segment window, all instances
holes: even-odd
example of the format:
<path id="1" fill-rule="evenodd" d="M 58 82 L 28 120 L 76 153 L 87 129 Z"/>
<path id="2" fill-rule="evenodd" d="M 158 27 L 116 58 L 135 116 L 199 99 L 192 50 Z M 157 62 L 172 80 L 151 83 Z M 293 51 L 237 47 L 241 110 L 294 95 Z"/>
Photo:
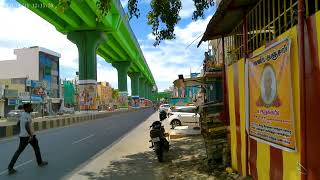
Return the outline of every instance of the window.
<path id="1" fill-rule="evenodd" d="M 195 113 L 195 108 L 191 108 L 189 107 L 187 108 L 181 108 L 179 112 L 190 113 Z"/>

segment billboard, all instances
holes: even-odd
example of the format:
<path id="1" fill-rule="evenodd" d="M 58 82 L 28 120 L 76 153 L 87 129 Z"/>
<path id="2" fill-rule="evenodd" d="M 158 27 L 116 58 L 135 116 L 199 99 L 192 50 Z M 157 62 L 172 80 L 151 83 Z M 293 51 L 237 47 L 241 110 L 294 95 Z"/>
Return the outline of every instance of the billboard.
<path id="1" fill-rule="evenodd" d="M 96 85 L 94 84 L 80 84 L 79 87 L 80 92 L 79 94 L 80 110 L 97 110 L 96 95 Z"/>
<path id="2" fill-rule="evenodd" d="M 119 92 L 119 108 L 128 108 L 128 92 L 122 91 L 124 92 Z"/>
<path id="3" fill-rule="evenodd" d="M 139 96 L 132 96 L 132 101 L 131 105 L 132 103 L 132 108 L 139 108 L 140 106 L 140 100 Z"/>
<path id="4" fill-rule="evenodd" d="M 288 151 L 296 151 L 295 125 L 294 120 L 293 103 L 290 58 L 290 38 L 287 38 L 275 43 L 259 54 L 247 60 L 248 82 L 248 117 L 249 133 L 250 137 L 280 149 Z"/>

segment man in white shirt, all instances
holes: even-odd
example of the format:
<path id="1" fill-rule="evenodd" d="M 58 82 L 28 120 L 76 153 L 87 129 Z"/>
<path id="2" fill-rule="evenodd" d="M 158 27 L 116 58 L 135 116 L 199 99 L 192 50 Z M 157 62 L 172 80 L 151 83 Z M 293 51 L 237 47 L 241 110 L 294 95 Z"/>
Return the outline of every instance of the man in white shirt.
<path id="1" fill-rule="evenodd" d="M 40 150 L 36 136 L 35 137 L 34 132 L 32 124 L 32 119 L 30 113 L 33 111 L 32 106 L 30 103 L 22 105 L 25 112 L 21 113 L 18 124 L 20 127 L 20 134 L 19 132 L 20 141 L 19 146 L 12 159 L 8 167 L 8 171 L 10 175 L 16 173 L 16 170 L 14 169 L 14 165 L 20 155 L 29 143 L 30 143 L 33 148 L 34 149 L 38 165 L 42 167 L 48 164 L 48 162 L 44 161 L 42 161 Z"/>

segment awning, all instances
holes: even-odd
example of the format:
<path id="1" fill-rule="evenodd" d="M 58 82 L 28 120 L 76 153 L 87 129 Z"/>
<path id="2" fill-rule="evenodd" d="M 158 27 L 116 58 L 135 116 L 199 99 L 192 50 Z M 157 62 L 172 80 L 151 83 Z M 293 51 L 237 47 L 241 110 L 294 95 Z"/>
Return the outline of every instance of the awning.
<path id="1" fill-rule="evenodd" d="M 187 78 L 183 80 L 179 79 L 178 79 L 173 82 L 175 86 L 176 87 L 180 88 L 181 87 L 189 87 L 203 85 L 203 77 L 197 77 L 195 78 Z"/>
<path id="2" fill-rule="evenodd" d="M 222 0 L 220 3 L 218 8 L 216 12 L 211 19 L 202 38 L 199 43 L 198 48 L 202 42 L 202 41 L 206 41 L 215 39 L 220 38 L 227 35 L 231 33 L 232 31 L 239 23 L 249 10 L 253 8 L 253 6 L 260 0 Z"/>

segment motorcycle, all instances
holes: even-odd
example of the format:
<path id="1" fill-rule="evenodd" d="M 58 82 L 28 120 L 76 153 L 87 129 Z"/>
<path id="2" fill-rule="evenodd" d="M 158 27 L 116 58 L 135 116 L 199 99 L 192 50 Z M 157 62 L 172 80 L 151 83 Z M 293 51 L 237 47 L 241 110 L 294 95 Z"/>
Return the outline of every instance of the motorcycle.
<path id="1" fill-rule="evenodd" d="M 149 148 L 153 148 L 157 156 L 159 162 L 163 162 L 163 155 L 164 151 L 169 151 L 169 143 L 166 138 L 165 136 L 165 132 L 164 125 L 163 127 L 161 121 L 165 119 L 160 119 L 160 121 L 154 121 L 150 127 L 150 136 L 151 140 L 148 142 L 151 142 L 151 147 Z"/>

